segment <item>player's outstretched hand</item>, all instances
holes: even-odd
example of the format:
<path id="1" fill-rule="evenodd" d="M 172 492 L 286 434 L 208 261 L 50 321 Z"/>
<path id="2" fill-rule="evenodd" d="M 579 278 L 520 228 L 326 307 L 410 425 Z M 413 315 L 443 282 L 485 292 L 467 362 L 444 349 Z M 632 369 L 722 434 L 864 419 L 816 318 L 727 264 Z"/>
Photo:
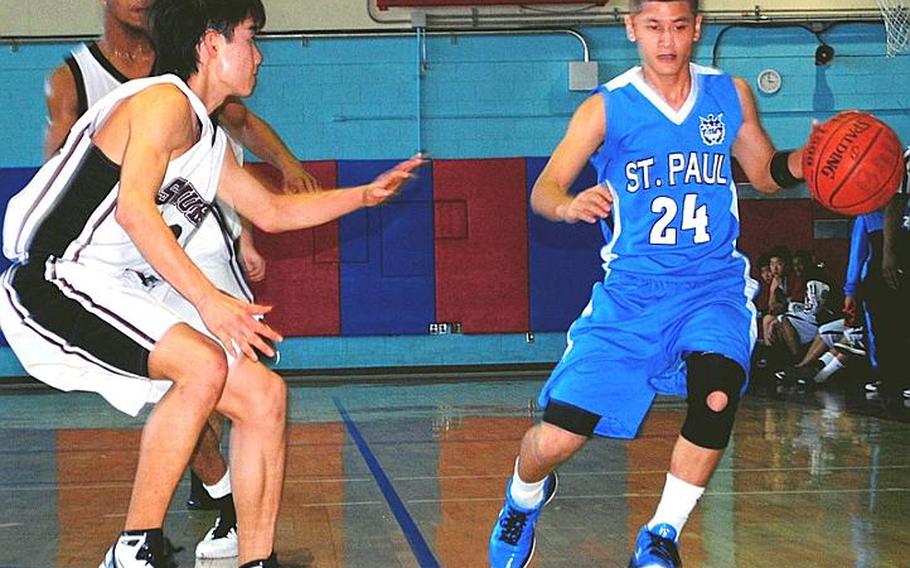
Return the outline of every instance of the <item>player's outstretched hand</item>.
<path id="1" fill-rule="evenodd" d="M 609 216 L 612 208 L 612 195 L 607 188 L 599 184 L 578 193 L 565 208 L 562 215 L 564 221 L 571 224 L 580 221 L 588 223 L 594 223 Z"/>
<path id="2" fill-rule="evenodd" d="M 420 153 L 407 160 L 400 163 L 391 169 L 381 174 L 372 182 L 364 187 L 363 200 L 364 207 L 372 207 L 378 205 L 395 195 L 405 182 L 412 177 L 413 171 L 422 166 L 426 161 L 425 157 Z"/>
<path id="3" fill-rule="evenodd" d="M 258 360 L 256 349 L 271 358 L 276 352 L 266 339 L 276 343 L 283 339 L 277 332 L 258 319 L 272 310 L 271 306 L 247 303 L 222 292 L 217 291 L 203 298 L 196 306 L 206 326 L 219 340 L 230 354 L 236 357 L 242 354 L 254 361 Z"/>

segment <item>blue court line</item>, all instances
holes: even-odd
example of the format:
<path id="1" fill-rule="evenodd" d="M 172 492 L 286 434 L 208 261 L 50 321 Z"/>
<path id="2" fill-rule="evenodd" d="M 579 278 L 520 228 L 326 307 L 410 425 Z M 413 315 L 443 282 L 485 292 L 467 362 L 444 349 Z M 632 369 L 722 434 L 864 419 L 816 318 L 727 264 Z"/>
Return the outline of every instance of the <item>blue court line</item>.
<path id="1" fill-rule="evenodd" d="M 333 396 L 333 401 L 345 423 L 347 429 L 362 455 L 405 536 L 421 568 L 440 568 L 439 564 L 398 494 L 354 422 L 338 398 Z"/>

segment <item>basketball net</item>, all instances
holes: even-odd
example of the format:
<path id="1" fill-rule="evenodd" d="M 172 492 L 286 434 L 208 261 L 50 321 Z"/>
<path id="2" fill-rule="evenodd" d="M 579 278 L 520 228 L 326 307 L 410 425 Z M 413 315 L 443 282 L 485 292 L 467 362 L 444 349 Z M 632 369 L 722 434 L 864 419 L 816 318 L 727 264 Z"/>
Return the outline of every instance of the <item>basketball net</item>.
<path id="1" fill-rule="evenodd" d="M 910 52 L 910 0 L 876 0 L 881 11 L 886 29 L 887 41 L 887 56 L 892 57 Z"/>

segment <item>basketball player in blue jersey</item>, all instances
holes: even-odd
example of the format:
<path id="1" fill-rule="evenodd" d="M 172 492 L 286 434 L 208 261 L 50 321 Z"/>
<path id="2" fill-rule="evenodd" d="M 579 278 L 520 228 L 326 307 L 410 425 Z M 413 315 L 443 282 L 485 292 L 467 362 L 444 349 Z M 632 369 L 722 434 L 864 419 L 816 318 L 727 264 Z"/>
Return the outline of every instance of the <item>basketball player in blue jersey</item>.
<path id="1" fill-rule="evenodd" d="M 681 567 L 677 540 L 728 443 L 738 403 L 747 385 L 747 371 L 756 334 L 753 298 L 758 286 L 749 277 L 749 262 L 735 249 L 739 230 L 736 192 L 731 173 L 731 156 L 735 154 L 754 187 L 768 194 L 799 183 L 802 151 L 776 152 L 760 123 L 754 99 L 746 82 L 691 62 L 693 47 L 703 28 L 697 0 L 632 0 L 625 22 L 628 38 L 637 44 L 642 63 L 602 86 L 576 110 L 565 135 L 532 189 L 532 210 L 552 221 L 600 223 L 607 242 L 601 252 L 606 276 L 594 286 L 590 302 L 568 332 L 568 348 L 539 395 L 544 419 L 525 434 L 501 511 L 489 539 L 490 566 L 498 568 L 526 567 L 535 547 L 534 526 L 542 509 L 558 489 L 555 470 L 593 436 L 633 439 L 657 394 L 674 395 L 687 398 L 687 414 L 671 456 L 667 480 L 656 513 L 638 534 L 629 567 Z M 567 192 L 589 158 L 597 170 L 599 184 L 574 196 Z"/>
<path id="2" fill-rule="evenodd" d="M 48 78 L 46 94 L 48 121 L 45 143 L 45 158 L 49 157 L 59 149 L 70 129 L 80 116 L 107 94 L 129 80 L 150 76 L 155 60 L 155 52 L 148 34 L 146 18 L 153 0 L 103 0 L 103 34 L 99 41 L 80 44 Z M 216 509 L 220 512 L 214 526 L 197 546 L 196 553 L 198 558 L 219 558 L 237 556 L 237 539 L 229 473 L 219 449 L 222 418 L 213 416 L 203 433 L 191 464 L 191 492 L 188 506 Z M 252 299 L 247 282 L 237 281 L 240 270 L 235 268 L 236 256 L 233 244 L 237 240 L 245 274 L 253 282 L 264 280 L 266 261 L 255 248 L 250 227 L 243 230 L 232 211 L 222 208 L 221 212 L 228 234 L 226 239 L 215 215 L 209 215 L 186 252 L 220 289 L 239 298 Z M 285 191 L 292 193 L 318 190 L 316 181 L 304 168 L 270 126 L 237 99 L 231 99 L 216 112 L 219 123 L 236 140 L 282 172 Z M 171 307 L 196 311 L 173 292 L 165 297 L 174 299 Z"/>

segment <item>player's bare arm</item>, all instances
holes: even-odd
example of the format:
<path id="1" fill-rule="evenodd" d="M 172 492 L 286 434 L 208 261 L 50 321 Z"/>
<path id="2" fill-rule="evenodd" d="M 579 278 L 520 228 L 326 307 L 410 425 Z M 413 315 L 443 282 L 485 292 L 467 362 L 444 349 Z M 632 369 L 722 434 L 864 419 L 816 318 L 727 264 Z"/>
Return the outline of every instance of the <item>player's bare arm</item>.
<path id="1" fill-rule="evenodd" d="M 284 190 L 289 193 L 318 191 L 319 185 L 315 178 L 309 173 L 272 128 L 264 120 L 251 110 L 240 100 L 232 97 L 225 102 L 218 115 L 219 124 L 223 127 L 237 140 L 257 156 L 276 168 L 282 173 Z"/>
<path id="2" fill-rule="evenodd" d="M 379 176 L 372 183 L 352 188 L 328 190 L 315 193 L 279 194 L 270 191 L 253 176 L 238 165 L 232 153 L 228 152 L 225 158 L 218 189 L 219 197 L 259 228 L 267 232 L 281 232 L 318 226 L 361 208 L 376 206 L 391 198 L 411 176 L 413 171 L 423 164 L 424 160 L 418 156 L 403 162 Z"/>
<path id="3" fill-rule="evenodd" d="M 603 186 L 597 185 L 584 191 L 573 197 L 567 193 L 591 156 L 604 142 L 606 129 L 604 104 L 601 96 L 597 94 L 589 98 L 576 110 L 564 136 L 537 180 L 531 194 L 531 206 L 536 213 L 550 220 L 572 223 L 580 221 L 592 223 L 610 214 L 612 199 L 610 192 Z"/>
<path id="4" fill-rule="evenodd" d="M 754 96 L 748 83 L 739 77 L 734 80 L 742 107 L 743 121 L 731 151 L 739 162 L 751 184 L 760 192 L 774 194 L 782 187 L 771 176 L 771 163 L 775 153 L 775 149 L 767 133 L 761 124 Z M 802 148 L 789 153 L 786 164 L 793 177 L 802 179 Z"/>
<path id="5" fill-rule="evenodd" d="M 134 96 L 117 109 L 94 137 L 94 141 L 100 150 L 112 160 L 121 164 L 120 186 L 115 217 L 153 268 L 197 308 L 206 325 L 231 353 L 236 354 L 235 345 L 251 359 L 257 359 L 253 346 L 270 356 L 274 351 L 261 337 L 280 342 L 280 336 L 270 328 L 257 320 L 254 316 L 269 312 L 269 307 L 245 303 L 220 292 L 193 263 L 179 245 L 157 209 L 155 198 L 162 183 L 169 161 L 187 151 L 198 139 L 198 121 L 185 95 L 174 86 L 165 85 L 150 88 Z"/>
<path id="6" fill-rule="evenodd" d="M 79 117 L 77 88 L 72 72 L 68 66 L 64 64 L 55 69 L 46 82 L 45 91 L 48 114 L 44 148 L 44 158 L 47 159 L 61 147 L 70 129 Z"/>

